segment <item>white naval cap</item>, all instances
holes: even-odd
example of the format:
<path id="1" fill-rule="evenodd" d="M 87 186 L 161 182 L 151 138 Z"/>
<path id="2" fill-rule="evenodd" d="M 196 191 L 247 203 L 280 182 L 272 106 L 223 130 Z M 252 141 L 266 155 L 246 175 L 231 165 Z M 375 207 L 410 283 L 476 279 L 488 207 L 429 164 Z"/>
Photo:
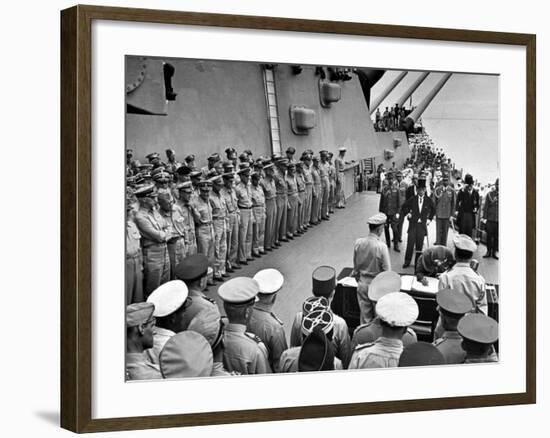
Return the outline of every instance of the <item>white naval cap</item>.
<path id="1" fill-rule="evenodd" d="M 255 299 L 260 290 L 258 282 L 255 279 L 247 277 L 236 277 L 221 285 L 218 290 L 218 295 L 227 303 L 236 305 L 243 304 L 247 304 Z"/>
<path id="2" fill-rule="evenodd" d="M 278 270 L 274 269 L 263 269 L 254 275 L 253 279 L 256 280 L 259 286 L 259 293 L 266 294 L 272 294 L 278 292 L 282 288 L 284 281 L 284 277 Z"/>
<path id="3" fill-rule="evenodd" d="M 454 238 L 453 242 L 456 248 L 463 250 L 472 252 L 472 253 L 476 251 L 477 247 L 476 243 L 473 240 L 470 236 L 463 234 L 459 234 Z"/>
<path id="4" fill-rule="evenodd" d="M 405 293 L 401 292 L 392 292 L 380 298 L 375 307 L 376 313 L 380 319 L 389 325 L 395 327 L 408 327 L 416 321 L 419 313 L 418 305 L 412 297 Z"/>
<path id="5" fill-rule="evenodd" d="M 380 225 L 385 224 L 387 220 L 387 216 L 383 213 L 378 213 L 368 218 L 367 223 L 371 225 Z"/>
<path id="6" fill-rule="evenodd" d="M 385 295 L 389 293 L 395 292 L 399 292 L 401 288 L 401 277 L 396 272 L 392 271 L 383 271 L 376 275 L 368 287 L 368 298 L 372 301 L 377 301 Z"/>
<path id="7" fill-rule="evenodd" d="M 154 304 L 155 308 L 153 316 L 158 317 L 166 316 L 171 314 L 181 307 L 188 297 L 188 289 L 185 283 L 180 280 L 173 280 L 163 284 L 153 291 L 148 297 L 147 302 Z"/>

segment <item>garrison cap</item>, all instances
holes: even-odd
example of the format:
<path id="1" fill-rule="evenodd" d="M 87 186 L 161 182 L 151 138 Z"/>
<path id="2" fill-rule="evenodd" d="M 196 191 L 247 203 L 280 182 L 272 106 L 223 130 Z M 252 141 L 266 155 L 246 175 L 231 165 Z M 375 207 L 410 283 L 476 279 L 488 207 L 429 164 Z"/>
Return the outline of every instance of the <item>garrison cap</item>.
<path id="1" fill-rule="evenodd" d="M 332 312 L 328 309 L 320 309 L 309 313 L 303 316 L 302 320 L 301 329 L 303 335 L 309 335 L 316 327 L 322 330 L 325 335 L 330 333 L 334 326 L 334 318 Z"/>
<path id="2" fill-rule="evenodd" d="M 302 343 L 298 360 L 298 372 L 334 370 L 334 351 L 331 347 L 330 342 L 324 332 L 319 327 L 315 327 Z"/>
<path id="3" fill-rule="evenodd" d="M 377 303 L 375 309 L 376 313 L 380 319 L 389 325 L 395 327 L 408 327 L 416 321 L 419 313 L 418 305 L 412 297 L 405 293 L 401 292 L 393 292 L 382 296 Z"/>
<path id="4" fill-rule="evenodd" d="M 450 287 L 437 292 L 436 297 L 436 302 L 441 309 L 451 314 L 462 315 L 473 311 L 474 307 L 471 299 L 465 294 L 459 291 L 453 291 Z"/>
<path id="5" fill-rule="evenodd" d="M 163 317 L 172 314 L 181 307 L 188 297 L 188 289 L 185 283 L 180 280 L 173 280 L 165 283 L 160 286 L 151 293 L 146 301 L 155 305 L 153 316 L 158 317 Z"/>
<path id="6" fill-rule="evenodd" d="M 458 323 L 457 330 L 460 335 L 465 339 L 482 344 L 494 344 L 498 339 L 498 323 L 492 318 L 480 313 L 471 313 L 463 316 Z"/>
<path id="7" fill-rule="evenodd" d="M 383 213 L 377 213 L 367 219 L 367 223 L 370 225 L 381 225 L 385 224 L 387 220 L 387 216 Z"/>
<path id="8" fill-rule="evenodd" d="M 321 296 L 328 297 L 333 291 L 336 285 L 336 271 L 330 266 L 320 266 L 315 269 L 312 274 L 312 291 L 315 296 Z"/>
<path id="9" fill-rule="evenodd" d="M 147 159 L 150 160 L 157 158 L 161 158 L 160 157 L 159 153 L 155 152 L 154 152 L 152 153 L 151 153 L 147 155 L 146 156 Z"/>
<path id="10" fill-rule="evenodd" d="M 210 376 L 212 371 L 213 363 L 213 355 L 211 347 L 205 338 L 201 335 L 193 331 L 188 330 L 176 334 L 167 341 L 159 356 L 160 368 L 164 378 L 174 378 L 195 377 Z"/>
<path id="11" fill-rule="evenodd" d="M 193 317 L 187 328 L 189 330 L 194 331 L 202 335 L 209 343 L 212 349 L 216 348 L 222 340 L 223 330 L 223 326 L 219 312 L 216 308 L 209 306 Z"/>
<path id="12" fill-rule="evenodd" d="M 431 343 L 421 341 L 409 345 L 405 347 L 400 357 L 398 367 L 418 366 L 439 365 L 446 364 L 445 356 Z"/>
<path id="13" fill-rule="evenodd" d="M 254 275 L 253 279 L 256 280 L 259 286 L 259 293 L 266 294 L 272 294 L 278 292 L 282 288 L 284 281 L 284 277 L 279 271 L 275 269 L 270 268 L 268 269 L 264 269 L 258 272 Z"/>
<path id="14" fill-rule="evenodd" d="M 477 246 L 473 240 L 472 238 L 465 234 L 458 234 L 453 240 L 453 242 L 456 248 L 466 251 L 475 252 L 477 248 Z"/>
<path id="15" fill-rule="evenodd" d="M 306 315 L 310 313 L 315 310 L 324 309 L 328 309 L 329 305 L 328 301 L 325 297 L 321 296 L 317 297 L 318 296 L 312 296 L 308 298 L 307 297 L 302 306 L 303 315 Z"/>
<path id="16" fill-rule="evenodd" d="M 245 305 L 253 303 L 259 291 L 259 285 L 257 281 L 248 277 L 236 277 L 222 284 L 218 290 L 218 295 L 222 298 L 225 303 L 236 305 Z"/>
<path id="17" fill-rule="evenodd" d="M 368 287 L 368 298 L 372 301 L 377 301 L 386 294 L 394 292 L 399 292 L 401 288 L 401 277 L 396 272 L 392 271 L 383 271 L 376 275 Z"/>
<path id="18" fill-rule="evenodd" d="M 150 320 L 153 315 L 155 308 L 154 303 L 144 302 L 137 303 L 131 304 L 126 307 L 126 327 L 135 327 L 139 325 L 143 324 Z"/>
<path id="19" fill-rule="evenodd" d="M 193 188 L 191 181 L 186 181 L 177 184 L 176 187 L 177 190 L 182 191 L 182 190 L 186 192 L 192 192 Z"/>
<path id="20" fill-rule="evenodd" d="M 192 281 L 200 278 L 207 274 L 208 266 L 208 259 L 205 255 L 201 254 L 194 254 L 183 259 L 176 267 L 175 272 L 176 278 L 185 281 Z"/>
<path id="21" fill-rule="evenodd" d="M 137 198 L 141 198 L 151 196 L 156 196 L 156 189 L 154 185 L 155 184 L 147 184 L 136 189 L 134 193 L 134 194 Z"/>

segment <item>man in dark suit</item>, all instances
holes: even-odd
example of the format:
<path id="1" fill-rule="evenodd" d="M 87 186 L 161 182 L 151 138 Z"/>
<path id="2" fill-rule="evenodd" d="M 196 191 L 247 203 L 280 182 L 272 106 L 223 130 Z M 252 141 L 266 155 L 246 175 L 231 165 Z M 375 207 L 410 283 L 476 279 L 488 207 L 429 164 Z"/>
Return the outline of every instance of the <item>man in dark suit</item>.
<path id="1" fill-rule="evenodd" d="M 427 233 L 427 227 L 435 215 L 435 208 L 433 202 L 429 197 L 425 195 L 426 189 L 426 179 L 419 179 L 417 186 L 417 194 L 407 199 L 403 205 L 401 211 L 401 218 L 407 216 L 409 223 L 407 244 L 403 269 L 410 266 L 414 248 L 418 252 L 422 251 L 424 238 Z"/>

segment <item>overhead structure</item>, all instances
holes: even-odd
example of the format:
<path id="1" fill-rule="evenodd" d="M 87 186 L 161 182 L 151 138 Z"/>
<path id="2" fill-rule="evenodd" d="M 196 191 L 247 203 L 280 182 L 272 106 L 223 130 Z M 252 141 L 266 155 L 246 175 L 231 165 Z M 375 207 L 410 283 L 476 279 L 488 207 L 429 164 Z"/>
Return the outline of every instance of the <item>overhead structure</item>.
<path id="1" fill-rule="evenodd" d="M 452 75 L 452 73 L 446 73 L 437 83 L 434 87 L 425 97 L 421 102 L 401 123 L 400 130 L 404 130 L 408 133 L 412 132 L 415 124 L 432 101 L 450 78 Z"/>
<path id="2" fill-rule="evenodd" d="M 370 114 L 372 115 L 376 109 L 384 100 L 391 92 L 403 79 L 407 75 L 407 71 L 401 73 L 396 77 L 391 82 L 373 102 L 369 109 Z"/>
<path id="3" fill-rule="evenodd" d="M 425 73 L 421 73 L 419 77 L 411 84 L 401 96 L 397 102 L 398 106 L 402 107 L 406 101 L 416 90 L 426 78 L 428 76 L 429 72 L 423 72 Z"/>
<path id="4" fill-rule="evenodd" d="M 358 77 L 363 93 L 367 107 L 370 108 L 370 100 L 371 90 L 374 85 L 380 80 L 385 73 L 385 70 L 373 69 L 358 68 L 353 71 Z"/>

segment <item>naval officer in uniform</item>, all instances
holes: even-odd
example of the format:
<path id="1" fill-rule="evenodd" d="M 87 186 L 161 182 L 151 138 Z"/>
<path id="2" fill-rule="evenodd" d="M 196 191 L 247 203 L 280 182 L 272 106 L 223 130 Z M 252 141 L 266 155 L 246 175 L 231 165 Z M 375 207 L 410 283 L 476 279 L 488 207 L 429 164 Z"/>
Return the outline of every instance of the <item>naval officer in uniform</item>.
<path id="1" fill-rule="evenodd" d="M 156 319 L 156 324 L 153 330 L 154 338 L 153 347 L 146 351 L 148 357 L 151 362 L 159 365 L 159 355 L 166 342 L 177 333 L 185 330 L 183 315 L 186 309 L 186 303 L 188 296 L 188 289 L 184 282 L 180 280 L 172 280 L 162 285 L 150 294 L 146 302 L 154 304 L 155 308 L 153 315 Z"/>
<path id="2" fill-rule="evenodd" d="M 369 235 L 364 238 L 357 239 L 354 246 L 353 264 L 354 264 L 351 276 L 355 277 L 358 283 L 357 290 L 358 303 L 360 308 L 360 323 L 364 324 L 374 319 L 374 306 L 368 297 L 368 288 L 373 278 L 381 272 L 391 270 L 391 265 L 389 253 L 387 246 L 382 242 L 381 237 L 387 218 L 384 213 L 378 213 L 367 220 L 369 227 Z"/>
<path id="3" fill-rule="evenodd" d="M 400 291 L 401 287 L 401 277 L 396 272 L 390 271 L 383 271 L 373 279 L 368 288 L 368 298 L 375 305 L 386 294 Z M 370 322 L 361 325 L 356 328 L 353 334 L 351 342 L 351 347 L 352 351 L 359 345 L 376 341 L 382 334 L 382 324 L 379 318 L 377 317 Z M 409 326 L 402 338 L 404 346 L 417 342 L 417 337 L 415 332 Z"/>
<path id="4" fill-rule="evenodd" d="M 463 340 L 462 347 L 466 353 L 464 363 L 473 363 L 498 362 L 498 357 L 493 345 L 498 341 L 498 323 L 493 319 L 485 315 L 478 313 L 472 313 L 464 316 L 459 322 L 457 327 L 458 333 L 462 336 Z"/>
<path id="5" fill-rule="evenodd" d="M 271 373 L 271 368 L 269 364 L 267 349 L 259 337 L 252 333 L 247 332 L 247 325 L 253 312 L 253 306 L 259 291 L 259 286 L 256 280 L 246 277 L 236 277 L 221 285 L 218 290 L 218 294 L 223 301 L 223 305 L 229 322 L 225 329 L 224 342 L 225 347 L 224 356 L 224 366 L 230 372 L 234 371 L 244 374 L 260 374 Z"/>
<path id="6" fill-rule="evenodd" d="M 404 347 L 403 351 L 399 359 L 398 367 L 421 366 L 443 365 L 447 363 L 442 353 L 433 345 L 427 342 L 418 342 Z"/>
<path id="7" fill-rule="evenodd" d="M 256 273 L 253 278 L 258 282 L 259 287 L 258 300 L 254 305 L 253 311 L 248 324 L 248 330 L 260 338 L 267 348 L 268 352 L 269 362 L 273 372 L 278 372 L 279 361 L 282 353 L 288 348 L 286 337 L 282 321 L 276 316 L 272 309 L 278 294 L 282 287 L 284 282 L 284 277 L 277 269 L 265 269 Z"/>
<path id="8" fill-rule="evenodd" d="M 380 319 L 382 327 L 382 335 L 374 342 L 361 345 L 356 347 L 351 359 L 349 369 L 378 368 L 397 367 L 403 348 L 402 338 L 407 328 L 415 322 L 418 316 L 419 311 L 418 306 L 413 298 L 407 294 L 402 292 L 393 292 L 382 297 L 376 304 L 376 313 Z"/>
<path id="9" fill-rule="evenodd" d="M 441 321 L 444 331 L 441 336 L 434 342 L 434 346 L 442 353 L 445 358 L 447 364 L 459 364 L 464 362 L 466 354 L 462 347 L 462 338 L 458 332 L 457 327 L 460 319 L 466 314 L 474 310 L 471 300 L 465 294 L 457 293 L 450 289 L 442 289 L 436 295 L 436 300 Z"/>
<path id="10" fill-rule="evenodd" d="M 162 375 L 158 366 L 150 361 L 144 351 L 153 347 L 153 332 L 155 324 L 155 319 L 153 315 L 154 309 L 154 304 L 146 302 L 141 302 L 128 305 L 126 309 L 126 364 L 126 380 L 140 380 L 161 379 Z"/>

